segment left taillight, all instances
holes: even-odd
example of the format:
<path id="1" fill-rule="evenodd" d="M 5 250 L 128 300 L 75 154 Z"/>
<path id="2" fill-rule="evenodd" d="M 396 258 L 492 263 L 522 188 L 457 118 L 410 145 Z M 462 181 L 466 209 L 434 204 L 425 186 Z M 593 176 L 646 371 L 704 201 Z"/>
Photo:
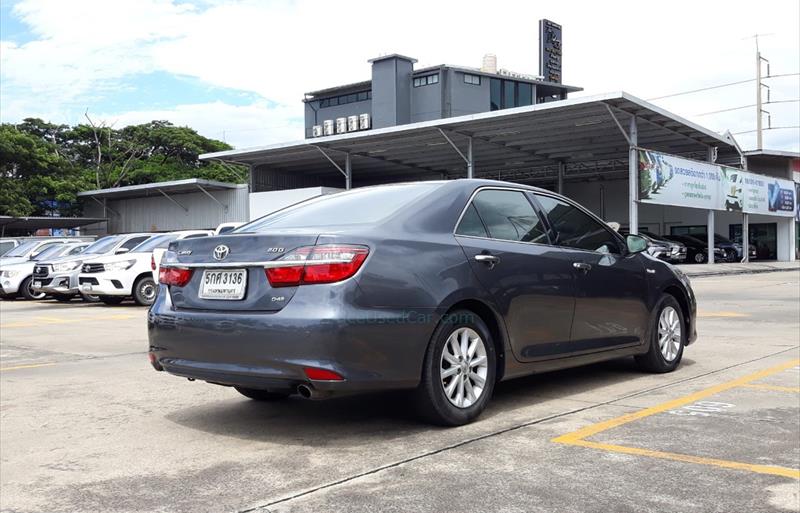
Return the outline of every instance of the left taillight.
<path id="1" fill-rule="evenodd" d="M 192 269 L 173 267 L 165 267 L 161 266 L 159 270 L 159 282 L 166 285 L 172 285 L 182 287 L 186 285 L 190 280 L 193 273 Z"/>
<path id="2" fill-rule="evenodd" d="M 369 250 L 366 246 L 343 244 L 325 244 L 327 245 L 309 246 L 298 248 L 288 253 L 275 262 L 276 265 L 265 268 L 265 273 L 272 287 L 282 287 L 312 284 L 332 283 L 344 280 L 354 275 L 359 269 L 369 254 Z"/>

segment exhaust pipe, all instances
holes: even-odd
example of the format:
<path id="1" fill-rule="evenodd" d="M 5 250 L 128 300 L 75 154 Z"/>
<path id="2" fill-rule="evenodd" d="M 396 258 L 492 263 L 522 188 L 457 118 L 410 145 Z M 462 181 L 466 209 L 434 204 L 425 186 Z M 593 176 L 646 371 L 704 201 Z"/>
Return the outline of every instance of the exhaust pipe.
<path id="1" fill-rule="evenodd" d="M 314 400 L 318 400 L 325 399 L 331 396 L 331 392 L 324 392 L 317 390 L 310 385 L 302 384 L 297 387 L 297 393 L 302 397 L 306 399 Z"/>

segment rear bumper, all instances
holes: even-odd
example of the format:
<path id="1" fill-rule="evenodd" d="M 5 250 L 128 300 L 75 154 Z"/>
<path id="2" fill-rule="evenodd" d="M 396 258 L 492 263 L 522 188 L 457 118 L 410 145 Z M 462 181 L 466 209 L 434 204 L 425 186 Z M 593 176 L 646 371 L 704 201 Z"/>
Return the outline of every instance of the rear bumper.
<path id="1" fill-rule="evenodd" d="M 294 390 L 301 384 L 309 385 L 318 391 L 347 393 L 372 390 L 412 388 L 419 383 L 425 351 L 438 319 L 431 311 L 362 309 L 331 296 L 331 287 L 301 287 L 288 305 L 278 312 L 217 312 L 173 309 L 167 286 L 161 285 L 158 296 L 148 315 L 148 336 L 154 365 L 174 375 L 221 384 L 263 389 Z M 302 370 L 306 367 L 329 369 L 345 377 L 343 381 L 310 381 Z"/>

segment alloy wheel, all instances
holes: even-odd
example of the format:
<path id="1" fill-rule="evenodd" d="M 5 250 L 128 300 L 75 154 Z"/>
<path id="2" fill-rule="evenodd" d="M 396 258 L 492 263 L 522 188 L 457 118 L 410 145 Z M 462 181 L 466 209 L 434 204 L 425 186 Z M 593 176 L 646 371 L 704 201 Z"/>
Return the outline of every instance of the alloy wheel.
<path id="1" fill-rule="evenodd" d="M 488 371 L 488 361 L 485 344 L 480 335 L 471 328 L 463 327 L 454 331 L 448 338 L 443 348 L 440 364 L 440 378 L 445 395 L 452 404 L 459 408 L 467 408 L 476 403 L 484 392 Z"/>
<path id="2" fill-rule="evenodd" d="M 667 306 L 662 311 L 659 318 L 658 327 L 658 337 L 659 347 L 663 357 L 668 362 L 672 362 L 678 355 L 682 341 L 681 330 L 681 321 L 677 311 L 671 306 Z"/>
<path id="3" fill-rule="evenodd" d="M 33 286 L 33 281 L 29 281 L 27 285 L 27 289 L 31 298 L 35 300 L 43 299 L 46 295 L 46 293 L 42 292 L 35 292 Z"/>

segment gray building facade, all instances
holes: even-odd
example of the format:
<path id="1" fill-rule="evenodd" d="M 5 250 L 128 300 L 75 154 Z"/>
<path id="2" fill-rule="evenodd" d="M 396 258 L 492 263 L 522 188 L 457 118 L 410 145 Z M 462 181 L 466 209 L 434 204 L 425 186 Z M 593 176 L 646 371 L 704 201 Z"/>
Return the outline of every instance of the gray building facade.
<path id="1" fill-rule="evenodd" d="M 566 99 L 569 92 L 580 91 L 580 88 L 542 80 L 537 77 L 499 70 L 443 65 L 414 69 L 415 59 L 397 54 L 393 54 L 369 60 L 371 67 L 371 80 L 305 93 L 305 138 L 315 137 L 314 126 L 322 130 L 326 121 L 332 124 L 334 133 L 344 133 L 336 125 L 337 119 L 367 114 L 370 120 L 368 126 L 360 126 L 358 130 L 381 128 L 523 106 Z M 334 135 L 321 133 L 316 135 Z"/>

